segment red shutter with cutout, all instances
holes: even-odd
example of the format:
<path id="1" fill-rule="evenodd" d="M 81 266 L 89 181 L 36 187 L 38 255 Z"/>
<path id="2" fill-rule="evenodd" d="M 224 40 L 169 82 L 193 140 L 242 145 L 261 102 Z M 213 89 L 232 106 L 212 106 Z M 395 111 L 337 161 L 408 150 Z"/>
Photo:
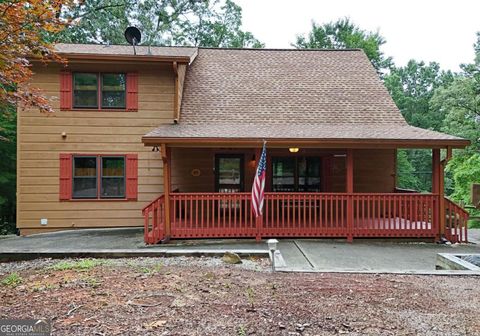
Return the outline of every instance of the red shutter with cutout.
<path id="1" fill-rule="evenodd" d="M 68 110 L 72 108 L 72 73 L 67 71 L 64 71 L 60 72 L 60 109 L 63 110 Z"/>
<path id="2" fill-rule="evenodd" d="M 60 200 L 70 200 L 72 195 L 72 158 L 71 154 L 60 154 L 60 167 L 59 196 Z"/>
<path id="3" fill-rule="evenodd" d="M 138 194 L 138 154 L 127 154 L 126 157 L 126 198 L 130 200 L 137 200 Z"/>
<path id="4" fill-rule="evenodd" d="M 133 73 L 127 73 L 126 88 L 127 92 L 126 103 L 126 107 L 128 111 L 138 111 L 138 75 L 139 74 L 131 72 Z"/>

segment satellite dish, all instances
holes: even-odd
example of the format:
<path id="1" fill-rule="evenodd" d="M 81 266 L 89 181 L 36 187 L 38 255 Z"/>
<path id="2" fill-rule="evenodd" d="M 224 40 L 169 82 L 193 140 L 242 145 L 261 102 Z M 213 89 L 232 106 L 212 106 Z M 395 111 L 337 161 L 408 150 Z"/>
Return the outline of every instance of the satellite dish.
<path id="1" fill-rule="evenodd" d="M 132 45 L 134 49 L 134 53 L 136 56 L 136 53 L 135 46 L 139 44 L 141 41 L 141 33 L 139 29 L 135 27 L 131 26 L 132 27 L 129 27 L 125 30 L 124 35 L 128 43 Z"/>

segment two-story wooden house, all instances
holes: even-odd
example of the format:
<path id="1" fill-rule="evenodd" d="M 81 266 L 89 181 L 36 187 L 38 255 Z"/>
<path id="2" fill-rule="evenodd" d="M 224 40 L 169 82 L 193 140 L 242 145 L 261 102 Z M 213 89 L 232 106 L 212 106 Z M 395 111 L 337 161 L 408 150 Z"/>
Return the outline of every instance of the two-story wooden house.
<path id="1" fill-rule="evenodd" d="M 68 66 L 35 64 L 33 83 L 47 91 L 57 112 L 52 115 L 44 115 L 33 109 L 18 112 L 18 227 L 22 234 L 69 229 L 144 226 L 146 243 L 154 243 L 171 238 L 232 237 L 346 237 L 403 237 L 439 239 L 443 235 L 454 241 L 466 240 L 466 213 L 443 196 L 443 169 L 454 148 L 463 148 L 469 142 L 453 136 L 408 126 L 362 50 L 315 50 L 221 49 L 170 47 L 138 47 L 136 56 L 130 46 L 73 45 L 59 44 L 56 49 L 68 60 Z M 426 148 L 432 150 L 432 192 L 423 194 L 396 190 L 396 152 L 398 148 Z M 250 192 L 257 161 L 264 140 L 267 144 L 267 181 L 263 217 L 252 216 Z"/>

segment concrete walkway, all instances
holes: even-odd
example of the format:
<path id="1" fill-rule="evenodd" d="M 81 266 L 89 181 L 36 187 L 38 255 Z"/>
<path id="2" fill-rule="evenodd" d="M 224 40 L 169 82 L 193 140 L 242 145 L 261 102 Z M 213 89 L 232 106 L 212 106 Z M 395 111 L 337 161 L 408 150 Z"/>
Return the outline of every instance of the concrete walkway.
<path id="1" fill-rule="evenodd" d="M 301 252 L 310 265 L 311 269 L 316 271 L 333 272 L 345 271 L 354 272 L 431 272 L 435 271 L 436 258 L 438 253 L 449 253 L 453 254 L 460 253 L 473 254 L 480 253 L 480 246 L 476 245 L 442 245 L 427 243 L 415 243 L 383 242 L 362 240 L 356 241 L 351 245 L 342 241 L 324 240 L 294 240 L 295 245 Z M 290 260 L 285 255 L 286 265 L 295 265 Z"/>
<path id="2" fill-rule="evenodd" d="M 174 241 L 167 245 L 144 246 L 142 228 L 125 228 L 123 229 L 104 229 L 69 231 L 33 235 L 26 237 L 10 236 L 12 237 L 0 239 L 0 260 L 25 259 L 40 257 L 72 257 L 81 256 L 114 257 L 188 255 L 221 255 L 226 251 L 232 251 L 244 255 L 268 256 L 268 248 L 266 242 L 256 242 L 252 240 L 202 240 Z M 364 240 L 355 240 L 351 245 L 343 240 L 311 239 L 283 239 L 279 244 L 281 259 L 277 266 L 284 271 L 345 272 L 435 272 L 435 266 L 437 253 L 480 253 L 480 245 L 442 245 L 426 243 L 405 243 L 390 241 Z M 480 230 L 471 231 L 471 237 L 476 237 Z"/>
<path id="3" fill-rule="evenodd" d="M 468 238 L 469 242 L 480 245 L 480 229 L 469 229 L 468 232 Z"/>

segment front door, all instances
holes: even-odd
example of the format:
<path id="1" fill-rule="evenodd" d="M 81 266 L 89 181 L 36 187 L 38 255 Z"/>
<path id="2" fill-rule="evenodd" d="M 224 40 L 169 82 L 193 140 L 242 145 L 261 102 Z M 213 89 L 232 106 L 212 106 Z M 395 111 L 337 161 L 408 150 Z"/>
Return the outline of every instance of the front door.
<path id="1" fill-rule="evenodd" d="M 243 192 L 244 190 L 244 156 L 240 154 L 217 154 L 215 157 L 215 191 L 218 192 L 228 192 L 226 193 Z"/>

